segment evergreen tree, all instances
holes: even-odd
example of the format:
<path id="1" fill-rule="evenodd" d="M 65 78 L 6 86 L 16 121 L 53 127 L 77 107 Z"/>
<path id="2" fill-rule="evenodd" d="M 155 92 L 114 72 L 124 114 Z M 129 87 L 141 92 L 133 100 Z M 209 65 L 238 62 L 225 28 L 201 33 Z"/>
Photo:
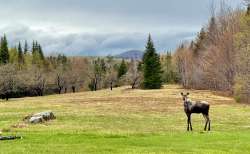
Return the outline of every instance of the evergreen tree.
<path id="1" fill-rule="evenodd" d="M 65 55 L 61 54 L 60 53 L 57 57 L 57 61 L 56 59 L 58 65 L 63 64 L 61 65 L 66 65 L 67 63 L 67 57 Z"/>
<path id="2" fill-rule="evenodd" d="M 161 88 L 162 84 L 162 73 L 160 59 L 159 55 L 157 54 L 152 40 L 150 35 L 149 35 L 145 53 L 143 57 L 143 68 L 144 76 L 143 87 L 146 89 L 157 89 Z"/>
<path id="3" fill-rule="evenodd" d="M 207 33 L 207 38 L 209 43 L 213 45 L 216 45 L 217 41 L 217 28 L 218 30 L 217 26 L 216 19 L 215 17 L 211 17 L 210 21 L 209 22 Z"/>
<path id="4" fill-rule="evenodd" d="M 26 39 L 25 41 L 24 50 L 24 54 L 27 54 L 28 52 L 28 44 Z"/>
<path id="5" fill-rule="evenodd" d="M 250 4 L 248 4 L 247 11 L 247 15 L 250 15 Z"/>
<path id="6" fill-rule="evenodd" d="M 35 64 L 36 64 L 40 67 L 42 67 L 45 63 L 45 59 L 41 45 L 36 41 L 33 41 L 32 46 L 32 63 Z"/>
<path id="7" fill-rule="evenodd" d="M 35 41 L 33 39 L 32 46 L 32 53 L 33 55 L 36 51 Z"/>
<path id="8" fill-rule="evenodd" d="M 37 49 L 38 47 L 38 52 L 40 56 L 41 60 L 44 60 L 44 56 L 41 45 L 39 43 L 38 45 Z"/>
<path id="9" fill-rule="evenodd" d="M 195 56 L 199 56 L 200 52 L 199 54 L 200 51 L 205 49 L 205 44 L 206 36 L 207 36 L 205 31 L 203 27 L 200 32 L 201 33 L 199 33 L 194 46 L 194 54 Z"/>
<path id="10" fill-rule="evenodd" d="M 173 76 L 172 73 L 173 75 L 172 70 L 173 70 L 172 67 L 172 56 L 170 52 L 167 52 L 167 54 L 164 60 L 165 60 L 164 63 L 165 61 L 164 66 L 164 71 L 165 69 L 164 74 L 164 78 L 166 83 L 169 83 L 173 81 L 172 76 Z"/>
<path id="11" fill-rule="evenodd" d="M 39 47 L 37 46 L 39 46 L 38 41 L 35 41 L 35 51 L 37 51 Z"/>
<path id="12" fill-rule="evenodd" d="M 18 63 L 20 64 L 24 64 L 24 58 L 21 44 L 19 41 L 18 48 Z"/>
<path id="13" fill-rule="evenodd" d="M 3 64 L 7 64 L 9 61 L 9 55 L 8 44 L 7 39 L 5 34 L 4 37 L 1 38 L 0 51 L 0 63 Z"/>
<path id="14" fill-rule="evenodd" d="M 126 74 L 128 69 L 124 59 L 123 59 L 119 67 L 118 72 L 118 78 L 120 78 L 124 75 Z"/>
<path id="15" fill-rule="evenodd" d="M 189 49 L 192 50 L 194 49 L 194 45 L 195 45 L 194 41 L 192 40 L 190 44 Z"/>

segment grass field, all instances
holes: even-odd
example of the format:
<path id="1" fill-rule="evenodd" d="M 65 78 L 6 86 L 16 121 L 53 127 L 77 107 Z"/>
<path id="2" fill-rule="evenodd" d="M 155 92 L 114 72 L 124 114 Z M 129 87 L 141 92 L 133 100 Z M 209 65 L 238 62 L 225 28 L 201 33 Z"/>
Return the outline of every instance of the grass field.
<path id="1" fill-rule="evenodd" d="M 3 131 L 3 135 L 23 135 L 23 140 L 5 141 L 0 141 L 0 153 L 36 153 L 119 153 L 129 153 L 133 154 L 144 153 L 148 154 L 179 153 L 195 153 L 199 154 L 220 153 L 236 153 L 243 154 L 250 153 L 250 106 L 236 103 L 232 98 L 218 96 L 208 91 L 189 91 L 193 100 L 207 100 L 211 105 L 210 111 L 212 132 L 203 132 L 204 124 L 204 120 L 202 115 L 193 115 L 192 120 L 194 132 L 186 132 L 186 118 L 183 108 L 183 103 L 179 93 L 184 90 L 175 85 L 169 85 L 160 90 L 132 90 L 125 87 L 114 89 L 114 91 L 104 90 L 93 92 L 85 92 L 74 94 L 57 95 L 42 97 L 15 99 L 0 102 L 0 127 Z M 27 114 L 50 110 L 52 110 L 58 118 L 45 124 L 33 125 L 25 124 L 22 120 Z"/>

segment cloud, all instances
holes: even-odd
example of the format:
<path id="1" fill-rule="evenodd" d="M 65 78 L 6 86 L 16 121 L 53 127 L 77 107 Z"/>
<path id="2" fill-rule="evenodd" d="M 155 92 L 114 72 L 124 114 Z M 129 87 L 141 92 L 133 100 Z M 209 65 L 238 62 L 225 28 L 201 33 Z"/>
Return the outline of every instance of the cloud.
<path id="1" fill-rule="evenodd" d="M 160 51 L 171 50 L 175 48 L 178 44 L 184 40 L 189 40 L 194 37 L 201 27 L 207 21 L 209 14 L 209 6 L 210 0 L 191 0 L 187 1 L 179 0 L 123 0 L 107 0 L 103 1 L 97 0 L 60 0 L 59 4 L 57 0 L 18 0 L 18 4 L 16 0 L 0 0 L 0 32 L 7 34 L 11 46 L 16 45 L 18 41 L 28 40 L 30 43 L 34 40 L 38 40 L 42 45 L 46 54 L 57 52 L 64 53 L 68 55 L 100 55 L 117 54 L 126 50 L 135 49 L 143 50 L 149 33 L 151 33 L 155 42 L 156 48 Z M 228 0 L 226 1 L 234 6 L 238 5 L 240 0 Z"/>
<path id="2" fill-rule="evenodd" d="M 53 28 L 44 29 L 33 29 L 28 26 L 20 24 L 16 25 L 8 26 L 0 28 L 0 32 L 5 32 L 8 38 L 10 46 L 13 47 L 17 45 L 19 41 L 24 42 L 24 40 L 28 40 L 30 47 L 33 40 L 37 40 L 43 47 L 45 54 L 58 53 L 63 53 L 70 56 L 81 55 L 90 56 L 101 55 L 105 56 L 111 54 L 115 55 L 125 51 L 135 49 L 144 50 L 148 35 L 148 33 L 114 33 L 100 34 L 78 33 L 73 33 L 65 34 L 58 31 Z M 196 31 L 192 31 L 188 32 L 172 33 L 152 34 L 155 43 L 156 49 L 161 52 L 174 49 L 180 42 L 180 40 L 184 40 L 187 38 L 194 37 Z"/>

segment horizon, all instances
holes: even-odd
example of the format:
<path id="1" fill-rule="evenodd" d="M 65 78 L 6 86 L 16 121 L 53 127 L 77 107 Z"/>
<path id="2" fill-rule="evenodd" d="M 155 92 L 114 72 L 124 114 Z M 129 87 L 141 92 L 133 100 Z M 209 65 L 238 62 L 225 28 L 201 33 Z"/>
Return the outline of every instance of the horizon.
<path id="1" fill-rule="evenodd" d="M 155 45 L 158 52 L 172 51 L 182 42 L 193 40 L 199 31 L 207 22 L 210 15 L 209 10 L 210 0 L 201 1 L 199 0 L 192 0 L 187 2 L 183 2 L 171 0 L 159 0 L 155 2 L 138 0 L 141 7 L 137 7 L 132 0 L 123 1 L 121 0 L 114 2 L 110 0 L 104 2 L 100 2 L 95 0 L 90 1 L 86 0 L 82 1 L 78 0 L 68 1 L 70 0 L 63 0 L 59 2 L 46 0 L 41 1 L 37 0 L 29 0 L 29 2 L 22 0 L 17 4 L 15 0 L 6 1 L 0 0 L 1 7 L 0 14 L 1 21 L 0 26 L 1 35 L 6 34 L 11 47 L 16 46 L 19 41 L 24 42 L 25 39 L 31 44 L 32 40 L 36 40 L 41 43 L 46 55 L 56 53 L 62 53 L 68 56 L 99 56 L 116 55 L 131 50 L 137 50 L 144 51 L 144 49 L 148 34 L 151 33 Z M 242 6 L 241 0 L 227 0 L 226 3 L 234 8 Z M 218 8 L 220 1 L 216 1 L 215 4 Z"/>

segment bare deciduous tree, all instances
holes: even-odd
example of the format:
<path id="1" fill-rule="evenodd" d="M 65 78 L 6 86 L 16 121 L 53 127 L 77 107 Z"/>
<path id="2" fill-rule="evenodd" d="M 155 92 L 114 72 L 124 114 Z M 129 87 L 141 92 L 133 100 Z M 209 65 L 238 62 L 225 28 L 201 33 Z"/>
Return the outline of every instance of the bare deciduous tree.
<path id="1" fill-rule="evenodd" d="M 129 67 L 128 71 L 126 75 L 127 80 L 131 86 L 132 88 L 133 89 L 134 89 L 140 86 L 143 76 L 142 71 L 139 70 L 139 62 L 135 60 L 132 59 L 129 65 Z"/>

